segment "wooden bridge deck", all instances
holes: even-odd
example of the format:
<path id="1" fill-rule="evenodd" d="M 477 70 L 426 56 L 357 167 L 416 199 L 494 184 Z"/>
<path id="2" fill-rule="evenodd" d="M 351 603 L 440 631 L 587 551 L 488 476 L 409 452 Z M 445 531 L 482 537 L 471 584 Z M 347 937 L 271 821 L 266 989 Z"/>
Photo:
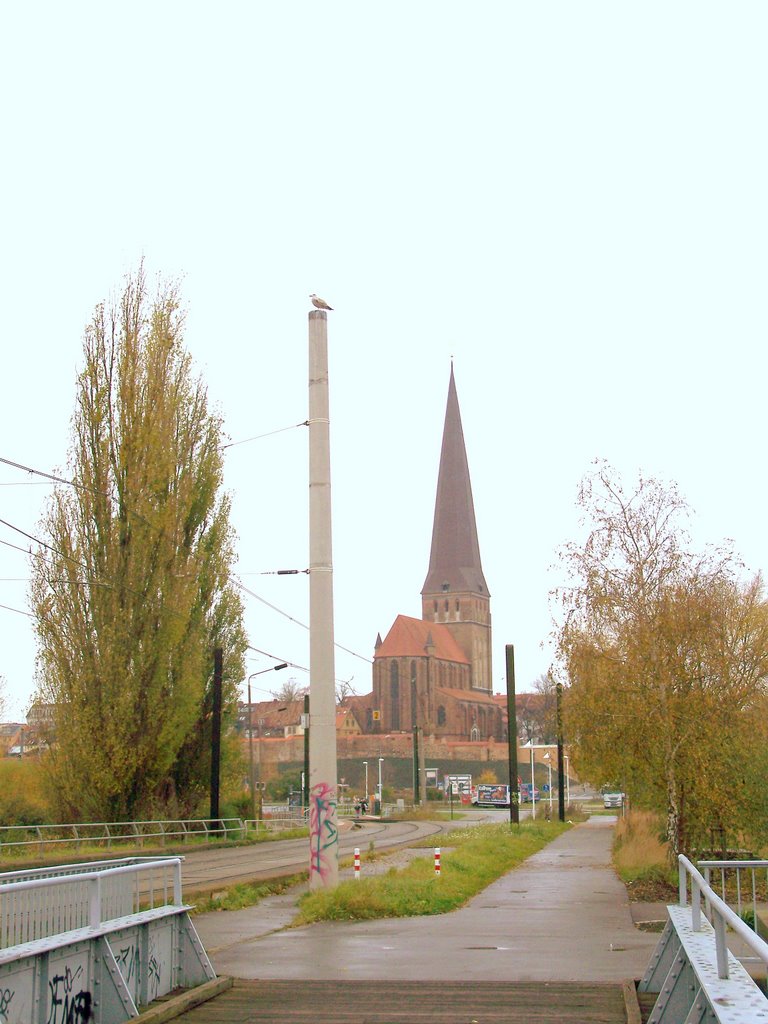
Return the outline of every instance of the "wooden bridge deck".
<path id="1" fill-rule="evenodd" d="M 233 987 L 177 1018 L 180 1024 L 261 1024 L 265 1022 L 285 1024 L 476 1024 L 624 1024 L 641 1019 L 628 1014 L 624 987 L 617 983 L 600 983 L 418 982 L 355 982 L 351 979 L 345 983 L 314 981 L 235 981 Z"/>

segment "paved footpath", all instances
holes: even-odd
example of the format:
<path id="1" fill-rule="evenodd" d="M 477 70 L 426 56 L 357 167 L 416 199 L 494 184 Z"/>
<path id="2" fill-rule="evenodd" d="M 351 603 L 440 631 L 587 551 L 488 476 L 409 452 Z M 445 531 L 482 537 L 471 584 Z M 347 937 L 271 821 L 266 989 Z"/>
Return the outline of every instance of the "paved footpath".
<path id="1" fill-rule="evenodd" d="M 604 982 L 642 977 L 659 936 L 635 928 L 625 889 L 610 865 L 610 850 L 615 818 L 608 816 L 595 816 L 575 826 L 482 892 L 461 910 L 440 916 L 356 922 L 324 923 L 286 930 L 292 914 L 296 893 L 273 898 L 245 911 L 199 915 L 193 921 L 218 973 L 244 979 L 306 979 L 309 965 L 312 977 L 328 980 L 452 980 L 458 975 L 466 981 L 543 981 Z"/>

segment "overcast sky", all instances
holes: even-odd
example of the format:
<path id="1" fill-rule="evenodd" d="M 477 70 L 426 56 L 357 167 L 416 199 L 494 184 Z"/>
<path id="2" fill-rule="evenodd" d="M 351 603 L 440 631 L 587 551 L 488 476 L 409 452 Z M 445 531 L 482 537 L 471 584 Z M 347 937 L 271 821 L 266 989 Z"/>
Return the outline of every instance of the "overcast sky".
<path id="1" fill-rule="evenodd" d="M 526 689 L 549 666 L 550 590 L 558 583 L 557 546 L 577 534 L 576 486 L 597 456 L 609 459 L 630 481 L 639 471 L 675 481 L 696 512 L 696 535 L 702 542 L 731 537 L 750 569 L 768 566 L 764 440 L 766 310 L 768 5 L 756 3 L 483 2 L 300 3 L 83 2 L 6 4 L 0 26 L 0 83 L 4 100 L 0 246 L 3 347 L 0 456 L 47 472 L 65 470 L 84 324 L 143 256 L 149 273 L 180 278 L 188 312 L 186 343 L 233 441 L 292 428 L 227 450 L 226 486 L 233 496 L 241 580 L 285 615 L 246 597 L 246 625 L 251 645 L 303 667 L 308 657 L 308 619 L 308 577 L 260 574 L 308 565 L 307 430 L 307 337 L 308 293 L 330 301 L 329 329 L 336 642 L 336 675 L 368 693 L 373 644 L 399 613 L 417 616 L 427 567 L 450 359 L 454 358 L 485 575 L 492 595 L 495 691 L 505 686 L 504 644 L 515 643 L 518 689 Z M 16 717 L 24 714 L 33 689 L 35 644 L 27 608 L 28 563 L 23 535 L 0 524 L 0 663 Z M 49 486 L 0 465 L 0 518 L 35 536 Z M 256 697 L 279 684 L 283 674 L 254 680 Z M 252 653 L 249 673 L 274 664 Z"/>

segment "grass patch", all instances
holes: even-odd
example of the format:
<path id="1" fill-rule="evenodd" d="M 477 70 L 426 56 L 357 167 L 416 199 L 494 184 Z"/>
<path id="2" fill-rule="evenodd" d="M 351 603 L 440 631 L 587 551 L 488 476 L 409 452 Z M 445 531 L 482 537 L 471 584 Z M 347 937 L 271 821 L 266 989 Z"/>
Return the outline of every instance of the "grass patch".
<path id="1" fill-rule="evenodd" d="M 193 910 L 193 914 L 198 914 L 216 911 L 231 911 L 243 909 L 253 906 L 266 897 L 281 894 L 293 886 L 306 880 L 309 872 L 305 871 L 296 874 L 275 880 L 257 883 L 243 883 L 232 886 L 220 895 L 213 896 L 197 900 Z"/>
<path id="2" fill-rule="evenodd" d="M 557 822 L 526 822 L 518 826 L 482 824 L 458 830 L 450 836 L 451 849 L 443 852 L 440 877 L 436 876 L 431 858 L 417 858 L 403 870 L 392 869 L 386 874 L 358 881 L 345 881 L 333 890 L 317 890 L 306 894 L 299 899 L 299 913 L 293 924 L 298 925 L 319 921 L 366 920 L 390 917 L 419 916 L 445 913 L 461 906 L 492 882 L 536 852 L 570 826 Z"/>

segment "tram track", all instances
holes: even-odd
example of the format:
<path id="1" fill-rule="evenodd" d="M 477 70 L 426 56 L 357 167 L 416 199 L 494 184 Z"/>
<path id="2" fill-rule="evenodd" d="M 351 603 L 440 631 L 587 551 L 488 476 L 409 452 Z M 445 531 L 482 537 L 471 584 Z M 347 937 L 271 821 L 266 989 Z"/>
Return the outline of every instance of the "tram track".
<path id="1" fill-rule="evenodd" d="M 240 883 L 269 881 L 297 874 L 307 869 L 309 852 L 307 838 L 299 838 L 241 846 L 190 851 L 185 854 L 182 872 L 184 898 L 188 899 L 194 895 L 208 894 Z M 341 857 L 352 856 L 355 848 L 369 848 L 372 844 L 377 851 L 405 847 L 422 838 L 443 833 L 449 830 L 448 823 L 399 821 L 389 822 L 370 820 L 342 827 L 339 834 L 339 852 Z"/>

